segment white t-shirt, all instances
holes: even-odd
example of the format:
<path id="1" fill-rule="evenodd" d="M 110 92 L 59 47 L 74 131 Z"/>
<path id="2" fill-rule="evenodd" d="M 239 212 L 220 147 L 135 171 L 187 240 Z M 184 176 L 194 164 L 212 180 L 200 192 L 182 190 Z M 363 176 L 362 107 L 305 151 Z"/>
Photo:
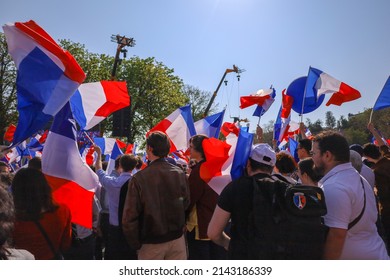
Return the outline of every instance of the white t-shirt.
<path id="1" fill-rule="evenodd" d="M 361 213 L 364 203 L 364 195 L 359 173 L 353 167 L 351 163 L 345 163 L 336 166 L 330 171 L 320 180 L 319 185 L 324 191 L 327 208 L 327 215 L 324 217 L 326 226 L 337 228 L 348 229 L 348 224 L 354 220 Z M 366 205 L 364 213 L 359 222 L 348 231 L 340 259 L 345 259 L 349 260 L 356 259 L 389 259 L 384 243 L 377 231 L 376 223 L 377 217 L 377 211 L 374 193 L 372 188 L 366 180 L 362 177 L 366 198 Z"/>

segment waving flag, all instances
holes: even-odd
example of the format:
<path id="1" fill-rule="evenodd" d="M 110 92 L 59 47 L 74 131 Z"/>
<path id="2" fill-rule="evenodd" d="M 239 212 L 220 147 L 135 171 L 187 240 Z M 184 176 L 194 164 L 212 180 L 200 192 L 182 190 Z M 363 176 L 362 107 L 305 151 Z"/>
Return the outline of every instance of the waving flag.
<path id="1" fill-rule="evenodd" d="M 13 59 L 18 70 L 16 79 L 19 118 L 13 141 L 13 145 L 20 143 L 44 127 L 68 101 L 85 78 L 85 74 L 70 53 L 61 49 L 51 37 L 38 25 L 33 21 L 23 23 L 17 22 L 13 24 L 8 24 L 3 27 L 6 37 L 9 52 Z"/>
<path id="2" fill-rule="evenodd" d="M 5 133 L 3 138 L 5 141 L 12 142 L 14 137 L 15 129 L 16 131 L 16 126 L 12 124 L 7 128 L 7 129 Z"/>
<path id="3" fill-rule="evenodd" d="M 292 105 L 294 101 L 293 97 L 289 96 L 286 93 L 286 92 L 285 88 L 282 92 L 282 104 L 281 106 L 274 125 L 274 139 L 278 140 L 280 142 L 287 138 L 287 135 L 291 118 L 291 113 Z"/>
<path id="4" fill-rule="evenodd" d="M 92 228 L 92 201 L 94 192 L 100 190 L 100 184 L 97 176 L 82 159 L 79 152 L 76 140 L 76 125 L 71 112 L 69 103 L 67 103 L 55 118 L 46 141 L 45 148 L 42 155 L 42 171 L 45 175 L 53 191 L 53 197 L 57 202 L 66 204 L 70 208 L 72 216 L 72 222 L 88 228 Z"/>
<path id="5" fill-rule="evenodd" d="M 383 109 L 389 107 L 390 107 L 390 75 L 386 82 L 375 103 L 374 107 L 373 105 L 373 111 Z"/>
<path id="6" fill-rule="evenodd" d="M 272 92 L 269 96 L 271 97 L 267 99 L 266 99 L 262 105 L 258 105 L 256 108 L 256 109 L 253 114 L 253 116 L 255 116 L 259 117 L 263 116 L 266 111 L 270 108 L 274 101 L 275 101 L 276 93 L 274 88 L 272 88 Z"/>
<path id="7" fill-rule="evenodd" d="M 115 160 L 119 157 L 117 156 L 123 155 L 123 153 L 120 149 L 117 143 L 115 143 L 111 153 L 110 158 L 109 158 L 107 167 L 106 174 L 110 175 L 113 170 L 114 170 L 115 166 Z"/>
<path id="8" fill-rule="evenodd" d="M 273 97 L 271 96 L 274 91 L 273 89 L 260 89 L 254 94 L 247 96 L 241 96 L 240 99 L 240 108 L 243 109 L 256 104 L 256 105 L 261 106 L 266 102 L 266 100 L 270 99 Z"/>
<path id="9" fill-rule="evenodd" d="M 202 146 L 205 153 L 206 161 L 201 165 L 200 176 L 217 194 L 220 194 L 224 187 L 233 180 L 242 176 L 249 156 L 251 147 L 253 140 L 253 134 L 248 133 L 240 130 L 238 137 L 235 133 L 231 132 L 226 138 L 226 142 L 213 138 L 206 139 L 202 142 Z"/>
<path id="10" fill-rule="evenodd" d="M 151 132 L 156 131 L 160 131 L 165 133 L 169 137 L 171 146 L 170 152 L 178 150 L 186 150 L 188 147 L 189 140 L 192 136 L 196 134 L 195 128 L 191 112 L 191 105 L 186 105 L 176 110 L 163 120 L 161 121 L 148 132 L 146 136 L 148 136 Z"/>
<path id="11" fill-rule="evenodd" d="M 72 112 L 81 129 L 88 130 L 92 128 L 114 112 L 130 105 L 130 98 L 127 89 L 126 82 L 110 81 L 102 81 L 98 82 L 81 84 L 75 94 L 71 97 L 70 102 Z"/>
<path id="12" fill-rule="evenodd" d="M 361 97 L 361 95 L 359 91 L 325 73 L 318 69 L 310 67 L 306 83 L 306 95 L 312 95 L 317 97 L 317 98 L 324 94 L 332 94 L 331 98 L 330 98 L 326 104 L 326 106 L 333 104 L 339 106 L 343 103 L 355 100 Z"/>
<path id="13" fill-rule="evenodd" d="M 196 134 L 203 134 L 209 137 L 211 137 L 218 138 L 223 120 L 225 111 L 224 109 L 223 111 L 210 116 L 208 116 L 196 122 L 195 121 L 194 127 L 195 125 Z"/>
<path id="14" fill-rule="evenodd" d="M 235 123 L 224 122 L 221 128 L 221 132 L 226 138 L 230 133 L 234 133 L 237 137 L 239 134 L 239 129 Z"/>
<path id="15" fill-rule="evenodd" d="M 95 144 L 101 148 L 102 154 L 103 155 L 110 155 L 113 149 L 115 144 L 118 141 L 114 138 L 98 137 L 94 137 L 93 139 Z"/>

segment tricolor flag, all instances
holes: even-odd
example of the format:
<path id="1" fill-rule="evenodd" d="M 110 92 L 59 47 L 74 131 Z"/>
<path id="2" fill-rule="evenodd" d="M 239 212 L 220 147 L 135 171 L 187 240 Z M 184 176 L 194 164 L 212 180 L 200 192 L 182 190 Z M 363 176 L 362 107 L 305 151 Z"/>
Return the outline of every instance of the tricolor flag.
<path id="1" fill-rule="evenodd" d="M 18 70 L 16 82 L 19 118 L 13 141 L 13 146 L 21 142 L 31 136 L 39 130 L 43 128 L 45 124 L 54 117 L 69 100 L 79 86 L 85 80 L 85 74 L 76 61 L 70 53 L 61 49 L 53 39 L 38 25 L 33 21 L 29 21 L 24 23 L 18 22 L 12 24 L 8 24 L 3 27 L 7 42 L 8 50 L 14 61 Z"/>
<path id="2" fill-rule="evenodd" d="M 386 82 L 375 103 L 373 107 L 373 111 L 383 109 L 389 107 L 390 107 L 390 77 L 389 77 Z"/>
<path id="3" fill-rule="evenodd" d="M 170 152 L 181 150 L 186 150 L 188 147 L 189 140 L 192 136 L 196 134 L 195 128 L 191 112 L 191 105 L 186 105 L 176 110 L 163 120 L 161 121 L 149 131 L 146 135 L 147 136 L 154 131 L 160 131 L 165 133 L 169 137 L 171 146 Z"/>
<path id="4" fill-rule="evenodd" d="M 266 101 L 267 100 L 272 98 L 272 93 L 274 93 L 274 89 L 270 88 L 272 89 L 261 89 L 259 90 L 255 93 L 248 96 L 241 96 L 240 99 L 240 108 L 243 109 L 250 106 L 255 105 L 262 106 Z M 271 103 L 269 106 L 273 103 L 271 101 Z"/>
<path id="5" fill-rule="evenodd" d="M 130 105 L 130 98 L 127 89 L 126 82 L 110 81 L 102 81 L 97 82 L 81 84 L 70 100 L 71 109 L 74 117 L 80 126 L 81 129 L 88 130 L 92 128 L 114 112 Z"/>
<path id="6" fill-rule="evenodd" d="M 194 127 L 195 125 L 196 134 L 203 134 L 209 137 L 211 137 L 218 138 L 223 120 L 224 116 L 225 110 L 210 116 L 208 116 L 196 122 L 195 121 Z"/>
<path id="7" fill-rule="evenodd" d="M 347 102 L 352 101 L 361 97 L 361 95 L 359 91 L 344 83 L 338 80 L 316 68 L 310 67 L 309 72 L 307 78 L 305 89 L 305 95 L 318 97 L 324 94 L 332 94 L 331 98 L 330 98 L 326 104 L 326 106 L 333 104 L 339 106 L 343 103 Z"/>
<path id="8" fill-rule="evenodd" d="M 276 94 L 275 90 L 276 89 L 272 88 L 272 93 L 268 96 L 270 96 L 270 98 L 266 99 L 262 105 L 258 105 L 255 110 L 253 114 L 253 116 L 255 116 L 259 117 L 263 116 L 265 112 L 269 109 L 275 100 Z"/>
<path id="9" fill-rule="evenodd" d="M 253 140 L 253 134 L 248 133 L 241 130 L 240 129 L 239 136 L 232 132 L 227 136 L 225 141 L 223 141 L 213 138 L 206 139 L 201 143 L 205 153 L 206 161 L 201 165 L 200 172 L 200 176 L 218 195 L 229 182 L 242 176 L 245 169 L 246 163 L 249 157 L 251 147 Z"/>
<path id="10" fill-rule="evenodd" d="M 95 144 L 101 148 L 102 155 L 110 155 L 112 151 L 117 140 L 114 138 L 98 137 L 94 137 L 93 140 Z"/>
<path id="11" fill-rule="evenodd" d="M 107 169 L 106 170 L 106 174 L 110 175 L 113 170 L 114 170 L 115 166 L 115 160 L 119 157 L 117 156 L 123 155 L 123 153 L 120 149 L 117 143 L 115 143 L 111 153 L 110 157 L 108 161 Z"/>
<path id="12" fill-rule="evenodd" d="M 282 143 L 283 139 L 287 140 L 287 133 L 289 129 L 289 126 L 291 118 L 291 111 L 292 105 L 294 101 L 293 97 L 290 96 L 286 94 L 285 88 L 282 92 L 282 104 L 281 106 L 274 125 L 274 139 Z"/>
<path id="13" fill-rule="evenodd" d="M 66 204 L 70 208 L 72 216 L 72 222 L 88 228 L 92 228 L 92 202 L 95 191 L 100 191 L 100 185 L 98 177 L 82 159 L 79 152 L 76 140 L 76 125 L 71 112 L 69 103 L 68 102 L 56 116 L 53 123 L 46 141 L 45 148 L 42 155 L 42 171 L 45 175 L 53 191 L 53 197 L 57 202 Z"/>

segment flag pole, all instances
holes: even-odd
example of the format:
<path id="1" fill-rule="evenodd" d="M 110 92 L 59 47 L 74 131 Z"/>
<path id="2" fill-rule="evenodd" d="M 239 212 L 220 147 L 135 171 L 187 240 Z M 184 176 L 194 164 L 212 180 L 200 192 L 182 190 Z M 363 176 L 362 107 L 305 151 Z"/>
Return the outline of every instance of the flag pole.
<path id="1" fill-rule="evenodd" d="M 369 123 L 373 122 L 372 121 L 373 111 L 374 111 L 372 107 L 372 110 L 370 114 Z"/>
<path id="2" fill-rule="evenodd" d="M 90 142 L 94 145 L 95 145 L 94 141 L 92 140 L 85 130 L 83 130 L 83 132 Z"/>
<path id="3" fill-rule="evenodd" d="M 303 120 L 303 114 L 305 99 L 306 94 L 306 90 L 307 80 L 306 80 L 305 86 L 304 89 L 303 97 L 302 102 L 301 115 L 300 113 L 301 121 L 300 121 L 302 124 Z M 309 66 L 309 71 L 307 77 L 308 80 L 308 78 L 310 72 L 311 66 Z"/>

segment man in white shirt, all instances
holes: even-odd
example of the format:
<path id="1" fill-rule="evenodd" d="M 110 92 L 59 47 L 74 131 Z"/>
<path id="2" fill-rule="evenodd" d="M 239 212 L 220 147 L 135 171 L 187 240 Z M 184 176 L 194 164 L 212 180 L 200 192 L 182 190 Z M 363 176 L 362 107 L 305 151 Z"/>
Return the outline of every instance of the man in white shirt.
<path id="1" fill-rule="evenodd" d="M 347 141 L 342 135 L 335 132 L 328 131 L 319 134 L 314 138 L 312 150 L 312 156 L 315 166 L 324 176 L 319 182 L 319 186 L 324 189 L 328 214 L 324 217 L 325 223 L 329 228 L 324 251 L 324 259 L 389 259 L 384 242 L 379 235 L 377 231 L 376 222 L 378 214 L 373 190 L 366 180 L 362 178 L 349 161 L 350 157 L 349 148 Z M 350 223 L 356 219 L 362 212 L 362 216 L 354 226 L 350 227 Z"/>

